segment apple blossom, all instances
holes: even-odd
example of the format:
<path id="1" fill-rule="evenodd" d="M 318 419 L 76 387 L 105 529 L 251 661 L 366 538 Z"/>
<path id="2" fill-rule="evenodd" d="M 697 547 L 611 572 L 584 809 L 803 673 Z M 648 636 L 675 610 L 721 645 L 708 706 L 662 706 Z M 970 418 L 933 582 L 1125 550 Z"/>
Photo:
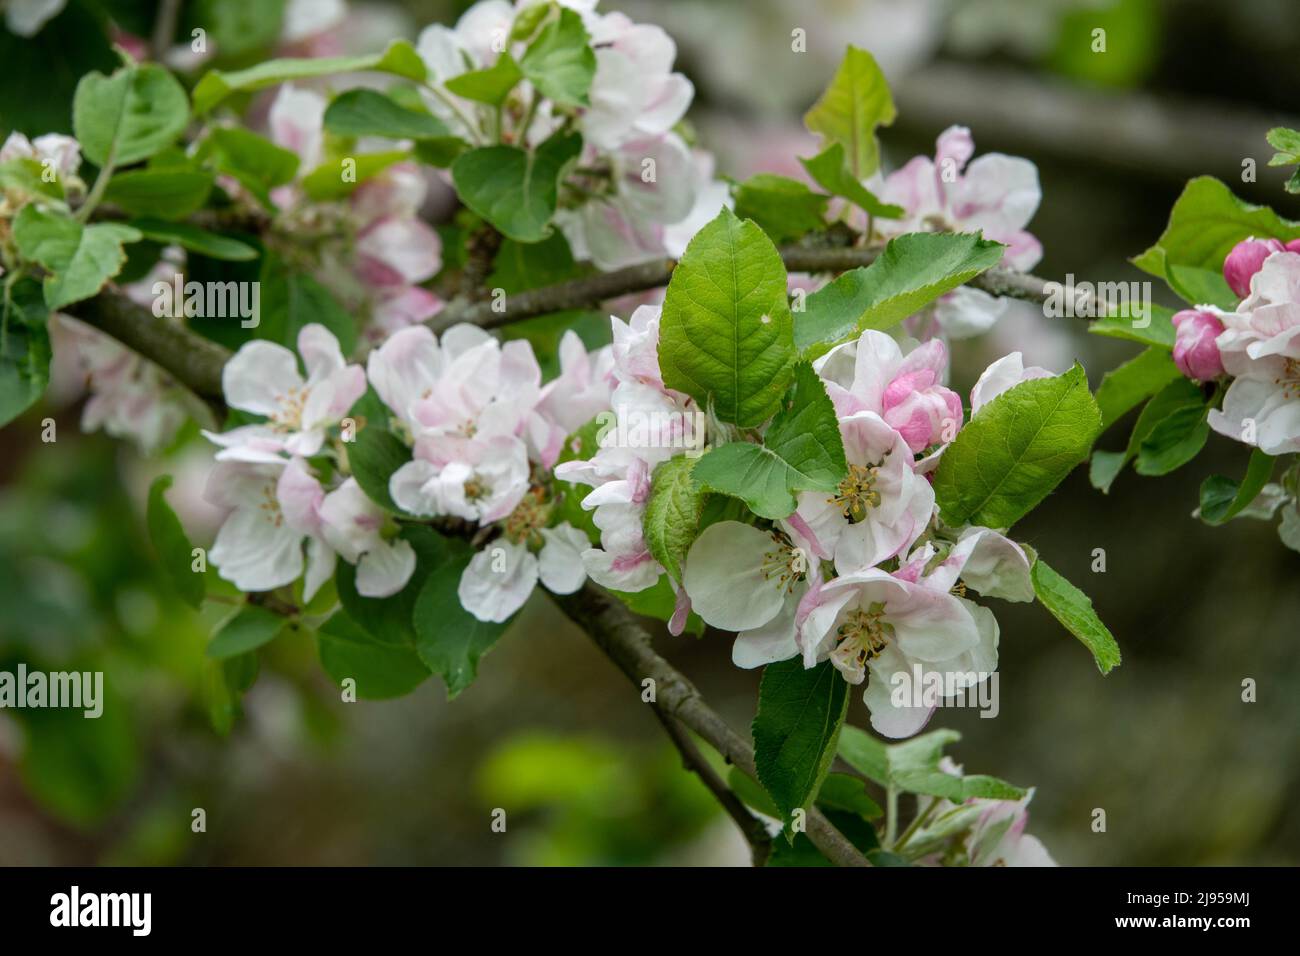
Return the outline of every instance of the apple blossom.
<path id="1" fill-rule="evenodd" d="M 536 529 L 542 543 L 536 555 L 525 543 L 504 538 L 490 544 L 472 558 L 462 574 L 458 587 L 458 595 L 463 607 L 480 620 L 500 623 L 508 620 L 525 602 L 539 581 L 552 593 L 569 594 L 579 590 L 586 578 L 580 555 L 590 544 L 585 533 L 564 522 L 554 527 Z"/>
<path id="2" fill-rule="evenodd" d="M 1172 315 L 1172 322 L 1176 331 L 1173 356 L 1176 365 L 1185 376 L 1196 381 L 1204 381 L 1216 378 L 1223 373 L 1224 367 L 1216 339 L 1224 330 L 1224 325 L 1217 316 L 1207 310 L 1182 310 Z"/>
<path id="3" fill-rule="evenodd" d="M 917 346 L 905 355 L 897 342 L 887 334 L 867 329 L 858 339 L 836 347 L 814 362 L 840 417 L 862 411 L 872 411 L 901 434 L 912 452 L 919 452 L 935 444 L 945 444 L 953 438 L 963 419 L 960 397 L 942 384 L 947 368 L 947 351 L 942 341 L 933 340 Z"/>
<path id="4" fill-rule="evenodd" d="M 223 392 L 230 407 L 267 417 L 267 423 L 243 426 L 224 433 L 204 432 L 209 439 L 222 446 L 217 460 L 271 461 L 281 455 L 309 457 L 320 451 L 329 428 L 339 423 L 366 388 L 365 374 L 360 366 L 346 364 L 335 336 L 321 324 L 304 325 L 298 336 L 298 351 L 308 374 L 305 380 L 300 373 L 296 354 L 277 343 L 261 340 L 246 343 L 225 366 L 222 375 Z"/>
<path id="5" fill-rule="evenodd" d="M 318 505 L 319 532 L 331 549 L 349 563 L 357 566 L 356 587 L 359 594 L 369 597 L 387 597 L 400 591 L 411 577 L 416 563 L 416 555 L 409 542 L 392 537 L 397 530 L 383 509 L 368 498 L 354 478 L 348 478 L 339 487 L 325 495 Z"/>
<path id="6" fill-rule="evenodd" d="M 1275 239 L 1258 239 L 1251 237 L 1236 244 L 1224 260 L 1223 269 L 1224 278 L 1238 298 L 1244 298 L 1251 293 L 1251 280 L 1260 270 L 1266 260 L 1275 253 L 1284 251 L 1283 243 Z"/>

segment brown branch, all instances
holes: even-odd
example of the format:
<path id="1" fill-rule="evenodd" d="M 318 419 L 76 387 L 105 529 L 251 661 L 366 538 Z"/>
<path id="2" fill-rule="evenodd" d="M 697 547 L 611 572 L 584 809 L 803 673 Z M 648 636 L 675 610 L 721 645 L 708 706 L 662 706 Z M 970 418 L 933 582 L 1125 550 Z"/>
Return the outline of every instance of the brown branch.
<path id="1" fill-rule="evenodd" d="M 750 846 L 753 866 L 764 866 L 771 852 L 771 838 L 761 821 L 750 813 L 743 803 L 714 769 L 698 748 L 682 724 L 655 703 L 650 708 L 680 753 L 684 768 L 696 774 L 740 829 Z"/>
<path id="2" fill-rule="evenodd" d="M 606 300 L 665 286 L 677 262 L 668 258 L 506 296 L 499 312 L 492 300 L 455 299 L 427 323 L 438 334 L 457 323 L 468 323 L 491 329 L 536 316 L 569 309 L 592 307 Z M 881 249 L 872 247 L 836 247 L 795 245 L 781 248 L 780 253 L 788 271 L 813 273 L 840 272 L 870 264 L 878 257 Z M 996 267 L 976 277 L 968 285 L 995 295 L 1042 303 L 1050 293 L 1047 281 L 1033 275 Z"/>
<path id="3" fill-rule="evenodd" d="M 752 778 L 758 779 L 752 748 L 706 702 L 689 680 L 652 649 L 649 635 L 626 606 L 594 584 L 589 583 L 574 595 L 553 597 L 561 609 L 580 626 L 638 688 L 648 678 L 654 681 L 656 704 L 668 717 L 678 720 L 717 750 L 724 758 Z M 871 866 L 865 857 L 814 807 L 807 814 L 807 837 L 832 862 L 841 866 Z"/>

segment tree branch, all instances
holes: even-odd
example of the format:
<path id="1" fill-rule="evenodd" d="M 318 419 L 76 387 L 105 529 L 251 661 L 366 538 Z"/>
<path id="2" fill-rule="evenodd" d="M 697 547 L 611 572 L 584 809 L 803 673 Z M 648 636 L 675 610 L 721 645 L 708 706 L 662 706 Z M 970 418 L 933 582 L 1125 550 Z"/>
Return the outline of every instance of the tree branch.
<path id="1" fill-rule="evenodd" d="M 668 258 L 506 296 L 503 309 L 497 311 L 492 300 L 455 299 L 427 323 L 438 334 L 457 323 L 468 323 L 491 329 L 547 313 L 594 306 L 608 299 L 661 287 L 669 283 L 676 261 Z M 872 263 L 882 250 L 871 247 L 794 246 L 781 247 L 780 252 L 788 272 L 841 272 Z M 968 284 L 994 295 L 1042 303 L 1049 294 L 1046 281 L 1036 276 L 998 267 L 976 277 Z"/>
<path id="2" fill-rule="evenodd" d="M 689 680 L 652 649 L 649 635 L 626 606 L 590 582 L 574 595 L 552 596 L 562 610 L 577 623 L 638 688 L 648 678 L 654 681 L 656 704 L 668 718 L 678 720 L 712 746 L 728 761 L 752 778 L 758 779 L 752 748 L 710 707 Z M 871 864 L 815 807 L 807 813 L 807 836 L 829 860 L 840 866 L 864 867 Z"/>
<path id="3" fill-rule="evenodd" d="M 701 752 L 680 722 L 653 702 L 651 709 L 680 753 L 684 768 L 696 774 L 723 808 L 731 817 L 750 845 L 753 866 L 764 866 L 771 852 L 771 837 L 760 820 L 751 814 L 744 804 L 717 773 Z"/>

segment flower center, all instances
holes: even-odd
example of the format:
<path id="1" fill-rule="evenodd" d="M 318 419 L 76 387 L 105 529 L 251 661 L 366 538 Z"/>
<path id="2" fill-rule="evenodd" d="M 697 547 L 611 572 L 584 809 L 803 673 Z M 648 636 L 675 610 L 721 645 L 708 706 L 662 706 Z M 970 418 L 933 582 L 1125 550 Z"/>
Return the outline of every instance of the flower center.
<path id="1" fill-rule="evenodd" d="M 1288 357 L 1284 361 L 1284 369 L 1281 377 L 1276 380 L 1275 384 L 1282 386 L 1284 398 L 1289 399 L 1300 397 L 1300 360 Z"/>
<path id="2" fill-rule="evenodd" d="M 503 530 L 505 537 L 514 543 L 524 543 L 539 529 L 546 526 L 549 520 L 551 508 L 544 499 L 544 493 L 541 487 L 534 485 L 505 520 Z"/>
<path id="3" fill-rule="evenodd" d="M 865 520 L 869 508 L 878 507 L 881 501 L 881 493 L 873 488 L 878 478 L 878 467 L 850 464 L 848 474 L 839 484 L 836 495 L 828 500 L 840 509 L 845 519 L 852 523 L 858 523 Z"/>
<path id="4" fill-rule="evenodd" d="M 302 415 L 309 392 L 307 388 L 292 387 L 279 397 L 280 407 L 268 417 L 279 430 L 290 431 L 298 430 L 301 426 Z"/>
<path id="5" fill-rule="evenodd" d="M 795 582 L 805 579 L 808 569 L 808 558 L 803 549 L 794 547 L 787 536 L 777 531 L 772 531 L 771 536 L 775 547 L 764 554 L 761 569 L 766 579 L 776 579 L 779 587 L 789 591 L 793 589 Z"/>
<path id="6" fill-rule="evenodd" d="M 843 622 L 837 629 L 838 644 L 837 653 L 856 660 L 858 666 L 863 667 L 868 662 L 877 658 L 885 649 L 894 633 L 894 627 L 884 620 L 885 608 L 883 602 L 874 602 L 867 608 L 855 608 L 847 614 Z"/>
<path id="7" fill-rule="evenodd" d="M 271 482 L 262 487 L 263 500 L 259 503 L 259 507 L 267 521 L 277 528 L 283 525 L 283 514 L 276 493 L 275 485 Z"/>

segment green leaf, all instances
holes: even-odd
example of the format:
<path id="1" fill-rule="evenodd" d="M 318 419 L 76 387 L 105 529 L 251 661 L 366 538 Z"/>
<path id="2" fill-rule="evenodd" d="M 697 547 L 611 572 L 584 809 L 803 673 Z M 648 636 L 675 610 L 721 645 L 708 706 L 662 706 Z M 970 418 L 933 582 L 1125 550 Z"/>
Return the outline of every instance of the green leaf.
<path id="1" fill-rule="evenodd" d="M 396 163 L 409 159 L 411 154 L 403 149 L 377 153 L 368 153 L 328 160 L 302 177 L 301 185 L 308 197 L 317 201 L 327 201 L 341 199 L 353 193 L 362 184 Z"/>
<path id="2" fill-rule="evenodd" d="M 761 173 L 751 177 L 739 186 L 736 192 L 736 214 L 743 219 L 751 219 L 761 227 L 775 243 L 799 238 L 806 233 L 823 227 L 829 197 L 814 192 L 802 182 L 774 174 Z"/>
<path id="3" fill-rule="evenodd" d="M 199 0 L 195 15 L 200 24 L 207 30 L 222 56 L 240 56 L 272 47 L 280 37 L 286 0 Z"/>
<path id="4" fill-rule="evenodd" d="M 1275 238 L 1286 241 L 1300 237 L 1300 223 L 1283 219 L 1267 207 L 1248 204 L 1237 198 L 1226 185 L 1213 177 L 1203 176 L 1190 181 L 1174 205 L 1166 229 L 1152 247 L 1132 260 L 1137 267 L 1151 274 L 1169 279 L 1171 266 L 1188 266 L 1221 273 L 1225 258 L 1237 243 L 1252 236 L 1259 238 Z"/>
<path id="5" fill-rule="evenodd" d="M 836 141 L 813 158 L 800 158 L 800 162 L 816 183 L 833 195 L 849 200 L 875 218 L 892 219 L 900 218 L 906 213 L 902 206 L 884 203 L 868 190 L 848 171 L 844 146 Z"/>
<path id="6" fill-rule="evenodd" d="M 187 223 L 168 222 L 152 219 L 131 220 L 128 225 L 137 230 L 147 239 L 164 244 L 177 244 L 188 250 L 210 258 L 225 261 L 251 261 L 260 254 L 256 248 L 238 240 L 211 232 Z"/>
<path id="7" fill-rule="evenodd" d="M 339 610 L 318 631 L 318 651 L 323 669 L 340 685 L 347 679 L 354 679 L 358 698 L 385 699 L 406 695 L 431 675 L 413 647 L 381 643 L 352 620 L 345 611 Z"/>
<path id="8" fill-rule="evenodd" d="M 934 480 L 934 490 L 944 520 L 953 527 L 969 523 L 996 528 L 1008 528 L 1040 503 L 1075 466 L 1085 460 L 1101 427 L 1101 413 L 1088 388 L 1083 368 L 1076 364 L 1064 375 L 1027 381 L 1014 386 L 981 408 L 945 451 Z"/>
<path id="9" fill-rule="evenodd" d="M 425 525 L 407 525 L 400 536 L 411 544 L 417 555 L 416 568 L 410 580 L 400 592 L 387 598 L 362 597 L 355 588 L 355 567 L 340 561 L 336 572 L 336 583 L 340 602 L 352 620 L 382 645 L 415 647 L 417 638 L 413 618 L 414 608 L 430 571 L 445 562 L 457 545 Z"/>
<path id="10" fill-rule="evenodd" d="M 328 289 L 311 276 L 290 270 L 276 255 L 266 255 L 260 277 L 260 320 L 255 331 L 255 336 L 277 342 L 295 350 L 298 334 L 306 324 L 321 323 L 338 339 L 343 355 L 350 355 L 355 346 L 357 335 L 355 320 L 335 299 Z"/>
<path id="11" fill-rule="evenodd" d="M 830 85 L 804 118 L 805 124 L 809 130 L 822 136 L 826 145 L 837 143 L 844 147 L 852 175 L 858 180 L 866 179 L 879 169 L 879 147 L 875 133 L 877 126 L 893 124 L 896 111 L 886 79 L 872 55 L 868 52 L 850 45 L 842 62 Z"/>
<path id="12" fill-rule="evenodd" d="M 596 58 L 580 15 L 572 10 L 561 7 L 559 17 L 548 24 L 528 47 L 520 64 L 524 75 L 545 97 L 562 106 L 580 107 L 589 105 L 588 93 L 596 70 Z"/>
<path id="13" fill-rule="evenodd" d="M 523 242 L 537 242 L 551 235 L 550 222 L 556 210 L 559 182 L 566 168 L 579 154 L 582 142 L 580 135 L 556 133 L 532 152 L 509 146 L 491 146 L 469 150 L 457 157 L 451 168 L 457 192 L 468 207 L 488 221 L 508 237 Z"/>
<path id="14" fill-rule="evenodd" d="M 657 465 L 653 471 L 651 492 L 643 515 L 643 533 L 651 555 L 662 565 L 675 580 L 681 581 L 681 561 L 695 538 L 707 494 L 693 482 L 691 474 L 697 460 L 682 454 Z"/>
<path id="15" fill-rule="evenodd" d="M 883 817 L 883 809 L 867 794 L 864 782 L 856 776 L 840 773 L 829 773 L 823 782 L 816 799 L 818 805 L 855 814 L 866 819 L 877 819 Z"/>
<path id="16" fill-rule="evenodd" d="M 1031 570 L 1031 578 L 1037 598 L 1057 620 L 1090 650 L 1102 674 L 1106 674 L 1121 663 L 1120 650 L 1113 636 L 1097 616 L 1090 600 L 1085 594 L 1040 559 L 1036 561 Z"/>
<path id="17" fill-rule="evenodd" d="M 1090 470 L 1090 481 L 1093 486 L 1104 493 L 1108 493 L 1110 486 L 1126 464 L 1136 456 L 1142 444 L 1161 422 L 1175 413 L 1188 408 L 1202 409 L 1206 400 L 1196 384 L 1180 376 L 1161 389 L 1147 404 L 1137 418 L 1125 452 L 1095 452 Z"/>
<path id="18" fill-rule="evenodd" d="M 149 535 L 155 551 L 169 580 L 186 603 L 197 610 L 205 597 L 204 575 L 193 570 L 192 546 L 180 521 L 164 497 L 164 493 L 172 484 L 171 476 L 161 475 L 152 483 L 148 496 L 146 516 Z"/>
<path id="19" fill-rule="evenodd" d="M 444 85 L 448 91 L 460 97 L 494 106 L 500 106 L 523 76 L 518 63 L 506 52 L 502 52 L 492 67 L 460 74 L 447 80 Z"/>
<path id="20" fill-rule="evenodd" d="M 1102 317 L 1090 323 L 1088 331 L 1093 334 L 1133 341 L 1171 351 L 1175 340 L 1175 330 L 1172 323 L 1173 309 L 1153 304 L 1150 307 L 1149 321 L 1140 326 L 1134 324 L 1135 319 L 1116 314 Z"/>
<path id="21" fill-rule="evenodd" d="M 932 233 L 910 233 L 891 240 L 881 255 L 868 266 L 850 270 L 806 299 L 806 312 L 798 317 L 794 331 L 795 346 L 809 359 L 823 353 L 835 344 L 869 329 L 887 330 L 925 306 L 1000 262 L 1004 246 L 972 234 Z"/>
<path id="22" fill-rule="evenodd" d="M 43 211 L 30 204 L 23 207 L 14 221 L 13 236 L 23 259 L 43 265 L 51 274 L 44 279 L 44 297 L 48 308 L 56 310 L 93 296 L 121 270 L 126 258 L 122 244 L 142 239 L 141 233 L 131 227 L 114 223 L 102 223 L 86 226 L 64 214 Z"/>
<path id="23" fill-rule="evenodd" d="M 960 805 L 971 799 L 1020 800 L 1025 796 L 1027 791 L 997 778 L 986 775 L 970 775 L 958 776 L 936 769 L 899 772 L 896 776 L 896 785 L 906 792 L 943 798 Z"/>
<path id="24" fill-rule="evenodd" d="M 256 605 L 248 605 L 217 631 L 207 646 L 207 656 L 219 659 L 231 657 L 259 648 L 269 642 L 277 636 L 286 623 L 279 615 Z"/>
<path id="25" fill-rule="evenodd" d="M 85 74 L 78 84 L 73 103 L 73 126 L 84 156 L 98 166 L 125 166 L 147 158 L 172 143 L 184 131 L 189 119 L 188 103 L 183 86 L 165 69 L 152 63 L 136 66 L 124 66 L 109 76 L 96 72 Z"/>
<path id="26" fill-rule="evenodd" d="M 1256 448 L 1251 453 L 1246 474 L 1240 483 L 1221 475 L 1211 475 L 1202 483 L 1200 491 L 1200 518 L 1209 525 L 1220 525 L 1235 517 L 1252 503 L 1269 480 L 1272 474 L 1275 458 Z"/>
<path id="27" fill-rule="evenodd" d="M 794 389 L 789 404 L 780 409 L 768 429 L 762 446 L 744 442 L 731 442 L 709 451 L 694 467 L 695 485 L 742 499 L 756 515 L 775 520 L 789 516 L 796 508 L 795 491 L 834 492 L 847 473 L 847 465 L 835 410 L 820 379 L 807 362 L 796 365 Z"/>
<path id="28" fill-rule="evenodd" d="M 759 779 L 779 810 L 782 823 L 789 829 L 793 809 L 808 807 L 821 786 L 835 755 L 837 742 L 848 706 L 848 685 L 828 660 L 806 670 L 800 657 L 771 664 L 765 667 L 760 685 L 758 710 L 753 723 L 755 762 Z"/>
<path id="29" fill-rule="evenodd" d="M 493 269 L 486 282 L 488 288 L 501 288 L 508 295 L 577 278 L 582 271 L 575 262 L 569 245 L 562 232 L 554 231 L 551 236 L 537 243 L 524 243 L 509 239 L 504 239 L 493 260 Z M 609 325 L 606 317 L 603 324 Z"/>
<path id="30" fill-rule="evenodd" d="M 39 400 L 48 384 L 51 351 L 48 333 L 48 312 L 40 286 L 31 278 L 23 278 L 6 288 L 0 325 L 0 426 L 4 426 Z"/>
<path id="31" fill-rule="evenodd" d="M 882 786 L 901 787 L 901 778 L 919 776 L 938 769 L 945 747 L 960 740 L 961 736 L 958 732 L 947 729 L 934 730 L 895 744 L 885 744 L 859 728 L 845 725 L 839 738 L 838 753 L 851 767 Z"/>
<path id="32" fill-rule="evenodd" d="M 392 500 L 389 490 L 390 477 L 397 469 L 411 460 L 411 451 L 399 438 L 375 423 L 371 423 L 357 432 L 355 441 L 347 445 L 347 458 L 353 476 L 366 494 L 376 503 L 395 513 L 402 512 Z"/>
<path id="33" fill-rule="evenodd" d="M 214 177 L 211 172 L 195 169 L 164 168 L 130 171 L 117 174 L 110 181 L 104 195 L 106 201 L 134 215 L 170 219 L 181 219 L 203 207 L 213 187 Z"/>
<path id="34" fill-rule="evenodd" d="M 409 139 L 413 140 L 446 138 L 452 135 L 446 125 L 432 114 L 405 108 L 383 93 L 367 89 L 356 89 L 345 92 L 333 100 L 325 111 L 323 123 L 327 132 L 346 137 L 379 137 L 396 140 Z"/>
<path id="35" fill-rule="evenodd" d="M 232 176 L 269 208 L 273 206 L 269 193 L 272 188 L 292 181 L 298 169 L 299 157 L 291 151 L 280 147 L 264 137 L 239 127 L 219 127 L 211 130 L 200 146 L 198 154 L 199 159 L 210 159 L 217 171 Z"/>
<path id="36" fill-rule="evenodd" d="M 1239 300 L 1223 276 L 1222 269 L 1209 269 L 1170 263 L 1168 267 L 1166 278 L 1170 286 L 1186 303 L 1196 306 L 1208 304 L 1230 311 L 1235 310 Z"/>
<path id="37" fill-rule="evenodd" d="M 385 73 L 422 83 L 427 77 L 426 65 L 408 41 L 395 40 L 382 53 L 354 56 L 274 59 L 246 69 L 232 72 L 214 70 L 205 75 L 194 88 L 192 96 L 194 112 L 199 115 L 205 114 L 232 93 L 254 91 L 286 82 L 344 73 L 365 72 Z"/>
<path id="38" fill-rule="evenodd" d="M 787 277 L 780 255 L 763 231 L 753 222 L 740 220 L 725 206 L 716 218 L 694 235 L 673 273 L 664 300 L 660 330 L 659 362 L 666 385 L 694 397 L 701 407 L 713 406 L 719 419 L 745 427 L 758 426 L 773 415 L 790 380 L 794 354 L 791 316 L 787 301 Z"/>
<path id="39" fill-rule="evenodd" d="M 476 677 L 478 663 L 505 631 L 509 623 L 480 622 L 462 607 L 457 591 L 461 576 L 473 556 L 473 550 L 462 542 L 453 542 L 449 547 L 442 561 L 430 570 L 414 606 L 413 621 L 417 637 L 416 648 L 421 660 L 446 683 L 449 699 L 455 697 L 470 685 Z"/>
<path id="40" fill-rule="evenodd" d="M 1269 161 L 1268 166 L 1279 166 L 1300 164 L 1300 131 L 1282 127 L 1277 127 L 1267 131 L 1266 141 L 1278 151 Z"/>
<path id="41" fill-rule="evenodd" d="M 1105 374 L 1096 394 L 1096 400 L 1102 416 L 1102 431 L 1106 429 L 1136 405 L 1155 394 L 1181 375 L 1169 352 L 1151 346 L 1112 371 Z"/>
<path id="42" fill-rule="evenodd" d="M 1141 442 L 1138 448 L 1135 469 L 1139 474 L 1146 476 L 1157 476 L 1166 474 L 1184 465 L 1197 455 L 1207 440 L 1210 430 L 1206 419 L 1210 407 L 1203 404 L 1180 408 L 1158 422 Z"/>

